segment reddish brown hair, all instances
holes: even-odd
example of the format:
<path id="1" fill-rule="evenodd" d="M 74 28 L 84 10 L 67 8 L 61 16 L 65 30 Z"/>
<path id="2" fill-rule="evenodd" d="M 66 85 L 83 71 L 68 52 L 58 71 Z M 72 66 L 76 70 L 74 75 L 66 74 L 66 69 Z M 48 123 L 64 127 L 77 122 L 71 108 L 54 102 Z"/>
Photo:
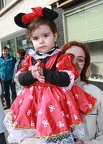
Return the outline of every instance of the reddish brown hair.
<path id="1" fill-rule="evenodd" d="M 20 56 L 23 56 L 24 57 L 26 53 L 27 52 L 23 49 L 21 48 L 17 50 L 17 53 L 22 55 Z"/>
<path id="2" fill-rule="evenodd" d="M 83 50 L 85 54 L 85 64 L 82 71 L 80 75 L 81 76 L 81 80 L 87 82 L 85 83 L 89 83 L 89 82 L 88 78 L 86 74 L 89 66 L 90 64 L 90 54 L 88 49 L 86 45 L 83 43 L 75 41 L 70 41 L 72 42 L 69 42 L 65 44 L 61 47 L 61 49 L 65 54 L 66 50 L 69 50 L 67 49 L 71 48 L 71 46 L 77 46 L 83 49 Z"/>

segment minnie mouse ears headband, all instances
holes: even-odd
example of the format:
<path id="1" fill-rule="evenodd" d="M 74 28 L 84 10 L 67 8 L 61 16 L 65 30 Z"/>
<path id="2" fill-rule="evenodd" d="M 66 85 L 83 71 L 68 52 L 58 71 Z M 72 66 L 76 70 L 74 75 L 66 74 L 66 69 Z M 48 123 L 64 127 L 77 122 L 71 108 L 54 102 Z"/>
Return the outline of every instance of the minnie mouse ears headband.
<path id="1" fill-rule="evenodd" d="M 38 18 L 42 16 L 47 19 L 49 20 L 53 20 L 52 21 L 56 19 L 58 17 L 58 13 L 52 10 L 45 7 L 44 8 L 40 7 L 34 7 L 36 8 L 31 8 L 33 12 L 32 13 L 24 14 L 26 13 L 21 13 L 17 14 L 14 18 L 15 23 L 19 26 L 23 28 L 27 28 L 28 25 L 36 18 Z"/>

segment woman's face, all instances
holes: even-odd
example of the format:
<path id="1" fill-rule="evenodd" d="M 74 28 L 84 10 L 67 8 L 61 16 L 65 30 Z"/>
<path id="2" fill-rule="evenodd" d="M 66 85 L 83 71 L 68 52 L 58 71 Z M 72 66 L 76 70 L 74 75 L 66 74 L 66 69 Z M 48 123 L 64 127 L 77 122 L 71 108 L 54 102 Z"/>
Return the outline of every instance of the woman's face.
<path id="1" fill-rule="evenodd" d="M 21 58 L 21 54 L 17 53 L 17 58 L 21 59 L 19 58 Z"/>
<path id="2" fill-rule="evenodd" d="M 77 70 L 79 74 L 80 75 L 84 66 L 85 62 L 85 54 L 82 48 L 78 46 L 72 46 L 65 52 L 69 54 L 70 54 L 72 61 L 72 62 L 74 65 L 74 66 Z"/>

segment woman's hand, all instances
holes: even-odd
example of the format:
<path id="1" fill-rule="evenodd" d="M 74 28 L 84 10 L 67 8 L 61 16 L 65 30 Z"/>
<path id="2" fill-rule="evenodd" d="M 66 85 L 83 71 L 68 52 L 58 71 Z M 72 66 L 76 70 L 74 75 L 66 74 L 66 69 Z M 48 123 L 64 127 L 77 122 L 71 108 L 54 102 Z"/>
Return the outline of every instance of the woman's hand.
<path id="1" fill-rule="evenodd" d="M 73 143 L 75 144 L 83 144 L 85 143 L 81 140 L 75 140 L 77 141 Z"/>

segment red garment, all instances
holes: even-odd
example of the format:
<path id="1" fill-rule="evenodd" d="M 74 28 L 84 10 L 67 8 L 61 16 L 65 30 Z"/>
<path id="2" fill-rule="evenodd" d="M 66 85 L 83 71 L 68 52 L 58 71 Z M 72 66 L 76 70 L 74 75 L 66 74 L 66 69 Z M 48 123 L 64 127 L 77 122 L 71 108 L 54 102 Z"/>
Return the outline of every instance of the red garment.
<path id="1" fill-rule="evenodd" d="M 70 132 L 70 128 L 75 125 L 78 124 L 82 123 L 82 118 L 80 112 L 84 113 L 82 114 L 87 114 L 93 109 L 95 105 L 96 99 L 83 91 L 80 87 L 76 86 L 73 86 L 72 90 L 68 90 L 68 87 L 61 87 L 53 85 L 49 83 L 41 83 L 37 81 L 31 85 L 24 88 L 24 90 L 20 91 L 14 102 L 11 107 L 10 110 L 12 117 L 12 122 L 16 128 L 17 127 L 32 128 L 36 129 L 36 136 L 39 137 L 45 137 L 57 135 Z M 66 54 L 62 54 L 57 61 L 56 68 L 57 71 L 65 71 L 68 73 L 70 70 L 77 78 L 77 72 L 72 65 L 71 62 L 70 56 Z M 51 69 L 56 59 L 57 55 L 58 54 L 54 54 L 45 65 L 41 63 L 41 66 L 47 69 Z M 29 70 L 29 66 L 31 66 L 31 56 L 27 56 L 26 59 L 27 63 L 25 63 L 20 71 L 21 72 L 23 72 Z"/>

